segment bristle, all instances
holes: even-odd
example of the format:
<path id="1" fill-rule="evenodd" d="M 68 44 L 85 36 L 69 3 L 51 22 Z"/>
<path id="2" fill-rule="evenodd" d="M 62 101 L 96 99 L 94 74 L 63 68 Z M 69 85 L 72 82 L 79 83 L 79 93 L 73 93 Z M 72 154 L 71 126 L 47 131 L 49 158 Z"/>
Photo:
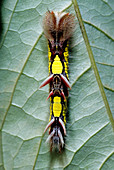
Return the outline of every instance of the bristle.
<path id="1" fill-rule="evenodd" d="M 71 14 L 67 13 L 55 12 L 55 14 L 52 10 L 52 12 L 49 11 L 48 13 L 47 11 L 43 21 L 43 25 L 44 33 L 48 40 L 52 42 L 56 39 L 57 42 L 57 40 L 61 41 L 64 41 L 71 37 L 71 36 L 73 32 L 75 27 L 74 16 Z"/>
<path id="2" fill-rule="evenodd" d="M 63 137 L 60 130 L 58 130 L 58 135 L 60 139 L 62 146 L 63 147 L 64 146 L 64 142 Z"/>
<path id="3" fill-rule="evenodd" d="M 53 94 L 53 91 L 51 91 L 48 96 L 47 99 L 48 100 L 52 95 L 53 97 L 54 92 Z"/>
<path id="4" fill-rule="evenodd" d="M 59 118 L 59 122 L 61 125 L 63 129 L 65 136 L 66 134 L 66 129 L 64 123 L 61 119 L 62 118 Z"/>
<path id="5" fill-rule="evenodd" d="M 50 11 L 46 12 L 45 16 L 43 20 L 43 25 L 44 33 L 48 40 L 49 39 L 50 41 L 54 41 L 55 36 L 54 38 L 54 32 L 56 32 L 56 18 L 54 12 L 48 12 Z"/>
<path id="6" fill-rule="evenodd" d="M 55 119 L 54 118 L 52 119 L 51 120 L 46 127 L 44 131 L 44 134 L 50 126 L 54 123 Z"/>
<path id="7" fill-rule="evenodd" d="M 63 82 L 67 87 L 71 89 L 70 83 L 69 82 L 66 77 L 61 74 L 61 78 Z"/>
<path id="8" fill-rule="evenodd" d="M 66 98 L 64 92 L 62 90 L 61 95 L 64 99 L 66 102 Z"/>
<path id="9" fill-rule="evenodd" d="M 41 84 L 39 88 L 41 88 L 49 83 L 50 83 L 50 80 L 51 82 L 53 78 L 53 74 L 52 74 L 48 77 L 46 77 L 48 78 L 44 80 Z"/>
<path id="10" fill-rule="evenodd" d="M 46 142 L 49 142 L 53 135 L 54 135 L 55 131 L 55 128 L 50 134 L 46 140 Z"/>
<path id="11" fill-rule="evenodd" d="M 62 34 L 60 38 L 60 41 L 64 41 L 71 37 L 72 33 L 74 32 L 75 28 L 74 16 L 71 14 L 68 13 L 65 15 L 60 19 L 58 28 L 59 32 L 62 32 Z"/>

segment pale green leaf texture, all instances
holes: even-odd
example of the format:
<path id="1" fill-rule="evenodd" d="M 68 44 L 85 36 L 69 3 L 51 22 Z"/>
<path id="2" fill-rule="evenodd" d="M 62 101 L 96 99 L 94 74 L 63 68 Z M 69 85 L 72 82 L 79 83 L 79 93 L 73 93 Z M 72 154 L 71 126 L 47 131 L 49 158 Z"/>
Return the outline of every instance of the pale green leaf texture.
<path id="1" fill-rule="evenodd" d="M 44 36 L 42 28 L 42 18 L 47 10 L 47 9 L 57 11 L 66 11 L 75 14 L 74 8 L 70 0 L 24 0 L 26 1 L 20 0 L 2 1 L 2 24 L 3 30 L 1 35 L 0 56 L 0 125 L 1 129 L 0 138 L 0 169 L 11 170 L 23 170 L 42 169 L 46 170 L 50 169 L 59 170 L 65 169 L 69 170 L 88 169 L 105 169 L 112 170 L 114 167 L 114 136 L 111 124 L 108 116 L 107 111 L 102 93 L 98 85 L 94 70 L 91 65 L 85 42 L 78 21 L 72 40 L 70 47 L 69 68 L 69 77 L 72 87 L 72 88 L 69 92 L 69 100 L 66 144 L 64 152 L 61 154 L 49 151 L 49 145 L 45 143 L 48 133 L 43 136 L 43 132 L 48 122 L 49 116 L 49 104 L 46 100 L 48 93 L 48 86 L 39 89 L 39 85 L 48 75 L 47 41 Z M 106 95 L 112 114 L 114 111 L 114 55 L 114 45 L 113 41 L 114 37 L 114 24 L 113 20 L 114 16 L 114 1 L 110 0 L 80 0 L 78 3 L 89 40 L 90 46 L 92 50 Z"/>

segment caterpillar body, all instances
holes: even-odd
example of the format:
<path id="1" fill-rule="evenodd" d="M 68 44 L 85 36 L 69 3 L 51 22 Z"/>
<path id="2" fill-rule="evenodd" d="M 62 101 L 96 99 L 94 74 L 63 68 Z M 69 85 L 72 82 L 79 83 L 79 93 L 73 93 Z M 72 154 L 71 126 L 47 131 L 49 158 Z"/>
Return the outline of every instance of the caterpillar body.
<path id="1" fill-rule="evenodd" d="M 65 126 L 66 122 L 67 104 L 68 92 L 68 88 L 70 88 L 70 85 L 68 75 L 68 59 L 69 55 L 68 50 L 69 43 L 68 41 L 71 36 L 71 35 L 74 30 L 75 25 L 74 22 L 74 16 L 68 13 L 56 12 L 54 14 L 53 10 L 52 12 L 48 11 L 45 15 L 43 22 L 43 26 L 44 32 L 45 35 L 48 40 L 48 45 L 49 71 L 49 76 L 40 86 L 40 88 L 44 86 L 49 83 L 50 84 L 49 95 L 46 99 L 50 98 L 50 117 L 49 122 L 46 127 L 44 131 L 44 133 L 46 132 L 49 127 L 49 135 L 46 141 L 50 141 L 51 145 L 50 150 L 52 150 L 54 146 L 55 147 L 59 149 L 60 152 L 63 147 L 65 142 L 64 142 L 66 134 L 66 130 Z"/>

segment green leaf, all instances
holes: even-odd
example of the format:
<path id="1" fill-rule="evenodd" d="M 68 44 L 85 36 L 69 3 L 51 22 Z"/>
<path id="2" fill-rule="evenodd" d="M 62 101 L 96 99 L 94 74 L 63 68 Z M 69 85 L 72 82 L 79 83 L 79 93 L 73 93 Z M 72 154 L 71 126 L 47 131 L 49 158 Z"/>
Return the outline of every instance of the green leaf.
<path id="1" fill-rule="evenodd" d="M 113 41 L 114 37 L 113 28 L 113 15 L 114 3 L 110 0 L 95 1 L 89 0 L 79 0 L 77 5 L 76 0 L 73 7 L 71 0 L 51 0 L 25 1 L 7 0 L 2 3 L 2 24 L 3 30 L 1 35 L 0 54 L 0 125 L 1 129 L 0 134 L 0 169 L 12 170 L 13 169 L 23 170 L 40 169 L 94 169 L 113 169 L 114 165 L 114 136 L 112 128 L 114 124 L 112 113 L 114 110 L 114 97 L 113 93 L 114 89 L 114 78 L 113 74 L 114 70 L 114 55 Z M 39 89 L 39 86 L 44 79 L 48 76 L 48 62 L 47 41 L 44 36 L 42 28 L 42 18 L 47 10 L 47 9 L 57 11 L 66 11 L 75 14 L 74 7 L 77 11 L 77 17 L 78 17 L 76 29 L 74 33 L 70 47 L 71 50 L 69 60 L 69 76 L 72 88 L 69 92 L 69 105 L 68 109 L 69 113 L 67 123 L 67 133 L 65 150 L 61 154 L 49 151 L 49 145 L 45 141 L 49 133 L 46 133 L 43 137 L 43 132 L 48 122 L 49 116 L 49 104 L 46 100 L 48 93 L 48 86 Z"/>

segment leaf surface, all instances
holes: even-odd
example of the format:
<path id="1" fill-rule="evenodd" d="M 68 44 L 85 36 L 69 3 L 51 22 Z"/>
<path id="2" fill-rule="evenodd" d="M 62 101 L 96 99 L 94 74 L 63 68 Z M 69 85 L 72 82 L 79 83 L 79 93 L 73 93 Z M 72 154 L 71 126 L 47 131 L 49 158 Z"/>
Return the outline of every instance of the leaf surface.
<path id="1" fill-rule="evenodd" d="M 114 166 L 114 157 L 113 153 L 114 149 L 114 136 L 111 124 L 108 116 L 104 99 L 102 96 L 102 92 L 98 86 L 98 82 L 89 58 L 87 47 L 78 22 L 70 45 L 69 68 L 69 77 L 72 87 L 72 88 L 69 92 L 69 103 L 68 112 L 66 146 L 64 151 L 62 154 L 56 153 L 50 153 L 49 149 L 49 145 L 45 143 L 48 133 L 43 136 L 43 132 L 48 122 L 49 116 L 49 102 L 45 101 L 48 95 L 48 86 L 39 89 L 39 86 L 44 79 L 48 76 L 48 60 L 47 41 L 44 36 L 42 28 L 42 18 L 47 10 L 47 9 L 55 11 L 66 11 L 75 14 L 74 7 L 70 0 L 58 0 L 18 1 L 14 0 L 10 1 L 7 0 L 2 3 L 2 22 L 3 30 L 1 35 L 0 54 L 0 125 L 1 129 L 0 134 L 0 169 L 12 170 L 13 169 L 23 170 L 40 169 L 70 169 L 112 169 Z M 81 0 L 78 3 L 81 14 L 89 41 L 89 45 L 92 50 L 100 77 L 102 83 L 104 88 L 111 112 L 111 116 L 114 111 L 114 97 L 113 93 L 114 89 L 114 55 L 113 40 L 114 36 L 113 29 L 114 24 L 112 23 L 114 4 L 111 0 L 107 1 L 105 0 L 101 1 Z"/>

